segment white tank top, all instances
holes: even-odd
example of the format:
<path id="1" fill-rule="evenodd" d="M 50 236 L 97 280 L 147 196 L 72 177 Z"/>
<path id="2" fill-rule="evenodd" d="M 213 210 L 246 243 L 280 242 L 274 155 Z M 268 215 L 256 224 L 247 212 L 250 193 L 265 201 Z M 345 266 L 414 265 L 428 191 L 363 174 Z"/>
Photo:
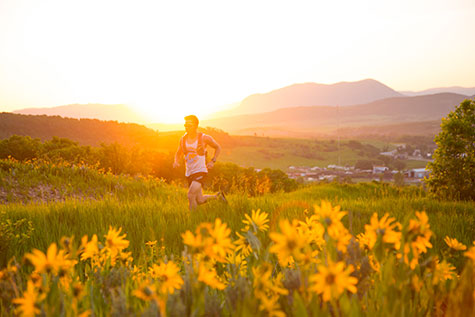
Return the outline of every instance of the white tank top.
<path id="1" fill-rule="evenodd" d="M 206 157 L 203 155 L 198 155 L 197 150 L 198 140 L 194 140 L 196 141 L 190 144 L 185 140 L 187 153 L 185 156 L 185 163 L 186 169 L 185 176 L 187 177 L 194 174 L 198 173 L 203 172 L 207 173 L 208 171 L 206 165 Z"/>

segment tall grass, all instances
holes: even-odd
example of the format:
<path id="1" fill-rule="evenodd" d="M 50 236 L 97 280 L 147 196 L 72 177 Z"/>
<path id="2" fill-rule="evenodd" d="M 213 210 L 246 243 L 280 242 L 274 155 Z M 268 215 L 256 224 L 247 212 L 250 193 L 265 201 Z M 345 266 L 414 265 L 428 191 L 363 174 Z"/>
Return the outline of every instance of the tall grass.
<path id="1" fill-rule="evenodd" d="M 33 248 L 44 250 L 53 242 L 59 241 L 62 236 L 73 236 L 78 240 L 84 235 L 104 235 L 110 226 L 121 227 L 131 242 L 130 249 L 139 260 L 145 241 L 163 239 L 167 254 L 180 254 L 183 248 L 181 234 L 187 230 L 192 230 L 203 222 L 210 222 L 219 217 L 234 231 L 241 227 L 244 214 L 260 209 L 269 213 L 271 230 L 275 230 L 279 218 L 305 219 L 305 210 L 312 211 L 314 205 L 326 200 L 350 213 L 343 221 L 354 235 L 363 231 L 374 211 L 381 216 L 387 212 L 402 222 L 416 211 L 426 211 L 429 215 L 431 227 L 435 234 L 434 246 L 436 250 L 444 245 L 443 239 L 447 234 L 468 245 L 475 239 L 475 205 L 469 202 L 440 201 L 427 197 L 423 189 L 415 187 L 398 188 L 387 184 L 371 183 L 349 185 L 333 183 L 311 185 L 290 193 L 267 194 L 259 197 L 249 197 L 241 193 L 228 194 L 229 205 L 214 200 L 192 212 L 188 210 L 186 191 L 183 187 L 166 184 L 159 180 L 136 177 L 116 176 L 85 167 L 55 166 L 34 163 L 26 164 L 12 162 L 1 169 L 4 190 L 16 191 L 16 195 L 0 207 L 0 219 L 4 227 L 7 220 L 13 225 L 23 219 L 29 221 L 33 231 L 20 227 L 18 231 L 29 231 L 23 236 L 3 237 L 4 251 L 0 256 L 0 263 L 3 267 L 12 256 L 20 257 Z M 21 195 L 20 187 L 28 194 L 28 188 L 34 188 L 42 184 L 49 184 L 60 193 L 57 200 L 37 196 Z M 16 182 L 8 181 L 14 173 Z"/>

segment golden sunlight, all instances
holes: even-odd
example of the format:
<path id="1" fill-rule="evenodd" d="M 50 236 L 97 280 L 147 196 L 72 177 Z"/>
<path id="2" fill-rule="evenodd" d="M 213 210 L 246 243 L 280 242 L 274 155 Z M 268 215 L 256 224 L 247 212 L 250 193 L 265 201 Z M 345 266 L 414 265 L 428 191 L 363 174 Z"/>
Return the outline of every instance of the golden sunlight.
<path id="1" fill-rule="evenodd" d="M 251 94 L 265 92 L 295 83 L 314 82 L 328 84 L 340 81 L 355 81 L 371 77 L 399 90 L 413 90 L 452 85 L 473 85 L 475 42 L 465 41 L 472 36 L 474 6 L 467 1 L 451 5 L 441 1 L 424 1 L 416 3 L 405 1 L 379 2 L 374 1 L 312 2 L 241 1 L 232 3 L 222 1 L 188 2 L 183 3 L 146 1 L 61 1 L 5 0 L 0 3 L 0 70 L 0 108 L 8 111 L 28 107 L 50 107 L 75 103 L 129 104 L 146 115 L 151 122 L 175 122 L 190 112 L 203 116 L 223 109 L 224 105 L 238 102 Z M 414 52 L 425 52 L 423 60 Z"/>

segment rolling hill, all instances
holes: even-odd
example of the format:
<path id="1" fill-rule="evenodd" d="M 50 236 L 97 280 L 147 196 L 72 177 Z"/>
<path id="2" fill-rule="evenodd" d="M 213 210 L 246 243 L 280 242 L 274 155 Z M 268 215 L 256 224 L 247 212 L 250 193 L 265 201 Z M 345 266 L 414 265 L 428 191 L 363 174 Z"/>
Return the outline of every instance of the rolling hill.
<path id="1" fill-rule="evenodd" d="M 71 139 L 78 142 L 82 145 L 98 146 L 102 143 L 111 143 L 116 142 L 128 146 L 139 146 L 152 147 L 156 144 L 158 137 L 158 133 L 153 130 L 137 124 L 127 123 L 121 123 L 114 121 L 103 121 L 95 119 L 83 119 L 63 118 L 59 116 L 33 115 L 26 115 L 11 113 L 0 113 L 0 139 L 7 138 L 13 135 L 29 136 L 43 140 L 50 140 L 53 136 Z"/>
<path id="2" fill-rule="evenodd" d="M 38 115 L 59 116 L 67 118 L 84 119 L 84 118 L 104 120 L 107 121 L 114 120 L 112 121 L 141 123 L 147 120 L 127 106 L 122 104 L 113 104 L 109 105 L 101 104 L 70 104 L 72 105 L 67 105 L 48 108 L 30 108 L 13 111 L 13 113 L 21 114 Z"/>
<path id="3" fill-rule="evenodd" d="M 396 124 L 435 121 L 439 121 L 451 111 L 467 97 L 463 95 L 448 93 L 421 96 L 388 98 L 365 104 L 344 107 L 322 106 L 285 108 L 266 113 L 252 114 L 203 121 L 202 125 L 216 127 L 234 134 L 255 134 L 260 135 L 266 131 L 267 135 L 292 136 L 315 136 L 323 134 L 333 134 L 337 129 L 373 126 L 392 125 Z M 411 134 L 411 130 L 406 130 L 407 134 Z"/>

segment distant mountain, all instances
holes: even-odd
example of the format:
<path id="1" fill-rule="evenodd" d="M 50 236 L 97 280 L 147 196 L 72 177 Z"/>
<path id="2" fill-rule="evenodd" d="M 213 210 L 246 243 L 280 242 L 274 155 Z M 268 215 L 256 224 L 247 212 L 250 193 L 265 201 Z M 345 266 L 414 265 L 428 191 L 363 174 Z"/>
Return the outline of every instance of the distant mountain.
<path id="1" fill-rule="evenodd" d="M 144 122 L 144 118 L 125 105 L 121 104 L 114 104 L 110 105 L 100 104 L 70 104 L 72 105 L 67 105 L 48 108 L 30 108 L 13 111 L 13 113 L 22 114 L 39 115 L 58 116 L 79 119 L 86 118 L 104 120 L 109 120 L 123 122 L 133 122 L 137 123 Z"/>
<path id="2" fill-rule="evenodd" d="M 475 95 L 475 87 L 466 88 L 464 87 L 454 86 L 452 87 L 434 88 L 416 92 L 412 91 L 399 91 L 399 94 L 400 93 L 407 96 L 417 96 L 433 94 L 442 93 L 454 93 L 462 95 L 469 96 Z"/>
<path id="3" fill-rule="evenodd" d="M 243 100 L 238 107 L 226 111 L 222 111 L 220 115 L 231 115 L 259 113 L 272 111 L 283 108 L 302 106 L 346 106 L 366 103 L 390 97 L 400 97 L 404 96 L 385 85 L 375 80 L 369 79 L 355 82 L 342 82 L 330 85 L 313 83 L 296 84 L 275 90 L 268 93 L 250 95 Z"/>
<path id="4" fill-rule="evenodd" d="M 234 134 L 243 134 L 274 135 L 265 133 L 275 132 L 281 136 L 288 132 L 288 136 L 309 135 L 316 135 L 332 133 L 339 128 L 348 128 L 416 122 L 439 121 L 464 100 L 466 96 L 457 94 L 445 93 L 422 96 L 389 98 L 365 104 L 344 107 L 324 106 L 284 108 L 270 112 L 229 117 L 203 121 L 202 125 L 218 128 Z"/>

